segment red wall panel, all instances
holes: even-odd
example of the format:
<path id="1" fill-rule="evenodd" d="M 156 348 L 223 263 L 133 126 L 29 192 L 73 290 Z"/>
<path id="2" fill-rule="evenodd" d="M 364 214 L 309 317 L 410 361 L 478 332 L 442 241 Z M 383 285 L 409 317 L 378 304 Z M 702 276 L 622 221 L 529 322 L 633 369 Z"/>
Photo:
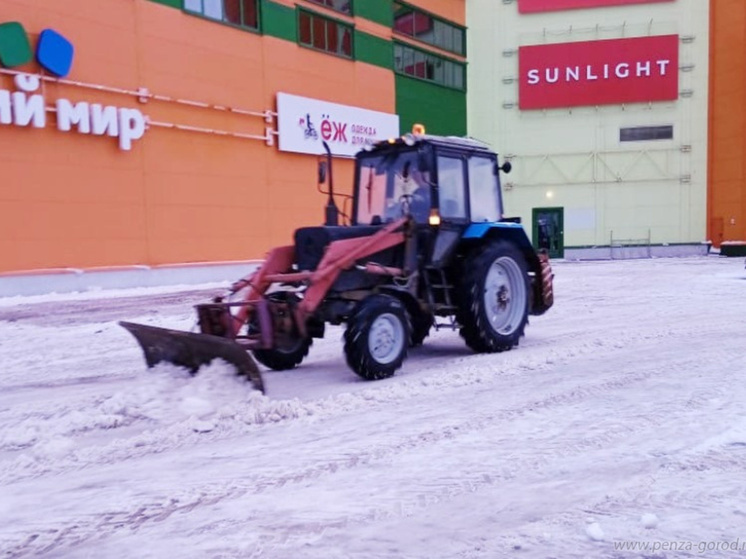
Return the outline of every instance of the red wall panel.
<path id="1" fill-rule="evenodd" d="M 679 35 L 659 36 L 541 45 L 523 46 L 519 48 L 519 107 L 524 110 L 671 100 L 678 99 L 678 71 Z"/>
<path id="2" fill-rule="evenodd" d="M 652 3 L 669 2 L 674 0 L 519 0 L 518 4 L 520 13 L 531 13 L 553 11 L 610 6 L 614 5 L 635 4 Z"/>

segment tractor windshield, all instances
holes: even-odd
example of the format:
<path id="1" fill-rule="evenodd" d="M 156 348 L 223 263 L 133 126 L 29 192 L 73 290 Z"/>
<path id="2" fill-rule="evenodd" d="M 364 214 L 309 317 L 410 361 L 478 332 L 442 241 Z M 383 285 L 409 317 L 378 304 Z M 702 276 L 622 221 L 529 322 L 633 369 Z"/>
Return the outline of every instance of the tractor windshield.
<path id="1" fill-rule="evenodd" d="M 430 177 L 428 172 L 421 172 L 417 166 L 417 153 L 413 151 L 402 151 L 360 157 L 356 186 L 357 208 L 356 220 L 358 224 L 384 223 L 393 221 L 410 212 L 418 223 L 427 223 L 430 207 Z"/>

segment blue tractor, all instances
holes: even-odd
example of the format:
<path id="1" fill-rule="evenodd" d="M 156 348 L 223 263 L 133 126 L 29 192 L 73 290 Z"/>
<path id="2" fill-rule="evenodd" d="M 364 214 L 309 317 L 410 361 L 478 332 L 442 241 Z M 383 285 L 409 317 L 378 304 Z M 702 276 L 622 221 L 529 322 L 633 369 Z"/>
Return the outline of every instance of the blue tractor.
<path id="1" fill-rule="evenodd" d="M 426 135 L 421 127 L 411 134 L 367 146 L 356 155 L 354 184 L 350 212 L 340 212 L 335 202 L 329 149 L 319 168 L 319 184 L 328 183 L 325 225 L 296 229 L 293 244 L 271 250 L 259 270 L 235 283 L 228 293 L 196 307 L 200 333 L 178 332 L 128 323 L 122 323 L 139 340 L 150 366 L 164 359 L 194 370 L 218 356 L 230 362 L 263 389 L 262 373 L 253 358 L 274 371 L 294 368 L 305 359 L 314 338 L 323 338 L 326 324 L 345 324 L 344 351 L 349 368 L 366 380 L 389 378 L 402 366 L 409 348 L 423 343 L 432 328 L 450 327 L 458 330 L 466 345 L 478 353 L 504 352 L 517 346 L 531 315 L 542 315 L 553 305 L 552 272 L 546 251 L 534 249 L 518 219 L 504 217 L 499 173 L 510 171 L 510 162 L 499 164 L 497 155 L 486 144 L 467 138 Z"/>

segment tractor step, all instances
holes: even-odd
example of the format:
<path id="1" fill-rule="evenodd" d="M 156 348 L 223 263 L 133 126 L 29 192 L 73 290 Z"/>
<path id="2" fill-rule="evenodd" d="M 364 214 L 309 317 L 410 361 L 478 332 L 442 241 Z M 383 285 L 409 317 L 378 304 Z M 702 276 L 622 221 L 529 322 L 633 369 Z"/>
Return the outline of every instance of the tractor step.
<path id="1" fill-rule="evenodd" d="M 455 287 L 448 282 L 444 270 L 439 267 L 425 267 L 425 272 L 423 278 L 427 287 L 427 292 L 428 302 L 431 307 L 436 307 L 439 309 L 451 309 L 456 310 L 451 299 L 451 294 Z"/>

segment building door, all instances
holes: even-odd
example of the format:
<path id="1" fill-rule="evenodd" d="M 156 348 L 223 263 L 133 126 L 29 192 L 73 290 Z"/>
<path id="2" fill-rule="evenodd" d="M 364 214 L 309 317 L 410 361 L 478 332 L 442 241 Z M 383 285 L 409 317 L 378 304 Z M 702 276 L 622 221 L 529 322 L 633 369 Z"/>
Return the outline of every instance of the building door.
<path id="1" fill-rule="evenodd" d="M 552 208 L 533 208 L 532 213 L 532 237 L 535 248 L 540 249 L 544 248 L 548 250 L 549 258 L 562 258 L 564 255 L 564 209 L 560 207 Z"/>

